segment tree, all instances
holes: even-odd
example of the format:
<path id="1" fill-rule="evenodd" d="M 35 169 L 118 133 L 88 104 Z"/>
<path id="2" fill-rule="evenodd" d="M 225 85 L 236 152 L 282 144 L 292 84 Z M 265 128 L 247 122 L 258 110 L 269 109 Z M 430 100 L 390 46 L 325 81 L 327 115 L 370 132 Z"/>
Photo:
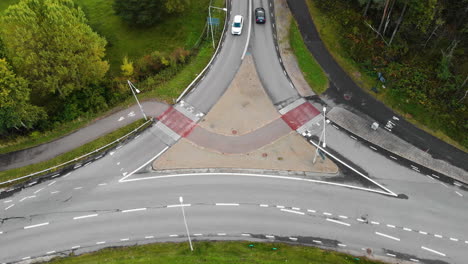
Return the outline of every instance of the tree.
<path id="1" fill-rule="evenodd" d="M 106 41 L 92 30 L 88 25 L 84 14 L 80 8 L 76 6 L 72 0 L 22 0 L 17 4 L 9 7 L 0 20 L 0 29 L 7 56 L 18 74 L 29 81 L 34 94 L 43 95 L 58 94 L 62 99 L 73 92 L 98 81 L 103 78 L 109 67 L 108 63 L 102 60 L 105 54 Z"/>
<path id="2" fill-rule="evenodd" d="M 27 82 L 24 78 L 16 76 L 5 59 L 0 59 L 0 134 L 4 134 L 13 128 L 19 130 L 22 128 L 31 129 L 40 121 L 46 118 L 45 111 L 41 108 L 30 104 L 29 101 L 30 90 Z"/>
<path id="3" fill-rule="evenodd" d="M 179 13 L 184 11 L 186 6 L 189 4 L 189 0 L 115 0 L 113 6 L 115 13 L 119 16 L 130 25 L 139 26 L 151 26 L 162 20 L 163 17 L 168 14 Z"/>

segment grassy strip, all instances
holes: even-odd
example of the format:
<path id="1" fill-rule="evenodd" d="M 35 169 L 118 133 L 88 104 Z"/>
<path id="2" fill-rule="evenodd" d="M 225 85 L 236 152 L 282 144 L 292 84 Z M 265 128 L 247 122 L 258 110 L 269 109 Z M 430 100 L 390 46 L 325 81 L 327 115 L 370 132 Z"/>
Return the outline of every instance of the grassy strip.
<path id="1" fill-rule="evenodd" d="M 84 145 L 77 148 L 71 151 L 58 156 L 52 159 L 20 168 L 3 171 L 0 172 L 0 182 L 2 182 L 20 177 L 58 165 L 86 154 L 106 145 L 110 143 L 132 131 L 145 122 L 143 118 L 115 131 L 110 133 Z M 142 129 L 146 127 L 145 125 Z M 19 182 L 18 180 L 15 184 Z"/>
<path id="2" fill-rule="evenodd" d="M 104 263 L 111 264 L 124 263 L 128 264 L 135 263 L 202 263 L 207 264 L 211 263 L 215 264 L 230 263 L 263 263 L 274 264 L 278 263 L 339 264 L 352 264 L 356 263 L 365 264 L 374 264 L 383 263 L 332 251 L 328 251 L 312 247 L 299 246 L 277 243 L 228 242 L 194 242 L 194 252 L 190 252 L 186 243 L 161 243 L 119 248 L 113 248 L 101 250 L 97 252 L 65 258 L 58 258 L 49 262 L 54 264 L 97 263 Z"/>
<path id="3" fill-rule="evenodd" d="M 316 94 L 320 94 L 324 92 L 328 87 L 328 80 L 323 70 L 309 51 L 306 46 L 303 40 L 297 24 L 294 18 L 291 23 L 289 34 L 289 41 L 292 49 L 297 59 L 300 68 L 303 74 L 305 79 L 309 85 Z"/>
<path id="4" fill-rule="evenodd" d="M 330 53 L 347 74 L 362 88 L 370 94 L 390 107 L 396 112 L 417 127 L 434 136 L 468 153 L 468 149 L 445 134 L 440 128 L 445 126 L 433 118 L 429 111 L 421 109 L 414 105 L 403 105 L 401 101 L 396 100 L 386 93 L 389 91 L 380 88 L 380 93 L 376 94 L 370 92 L 372 87 L 376 84 L 376 76 L 370 74 L 360 70 L 360 66 L 356 62 L 346 55 L 344 48 L 340 45 L 342 36 L 335 32 L 341 32 L 337 23 L 322 13 L 314 4 L 313 0 L 306 0 L 308 7 L 321 38 Z"/>

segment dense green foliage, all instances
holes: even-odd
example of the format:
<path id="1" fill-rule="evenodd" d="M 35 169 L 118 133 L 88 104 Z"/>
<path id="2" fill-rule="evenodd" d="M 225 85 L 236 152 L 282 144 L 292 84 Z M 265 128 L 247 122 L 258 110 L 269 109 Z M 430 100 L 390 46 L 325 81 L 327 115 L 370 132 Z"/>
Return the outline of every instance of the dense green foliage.
<path id="1" fill-rule="evenodd" d="M 104 249 L 95 253 L 91 253 L 65 258 L 58 258 L 47 263 L 55 264 L 68 263 L 81 263 L 92 264 L 96 263 L 121 264 L 145 263 L 184 264 L 188 263 L 211 264 L 243 263 L 270 264 L 289 263 L 296 264 L 383 264 L 383 262 L 370 260 L 364 257 L 355 257 L 351 255 L 324 250 L 318 248 L 303 246 L 297 246 L 279 243 L 237 242 L 206 242 L 200 241 L 194 243 L 194 251 L 191 253 L 187 243 L 161 243 L 119 248 L 114 248 Z"/>
<path id="2" fill-rule="evenodd" d="M 386 89 L 380 89 L 388 98 L 392 105 L 434 130 L 441 130 L 455 140 L 468 148 L 468 114 L 467 101 L 468 57 L 466 52 L 468 47 L 468 0 L 356 0 L 352 1 L 338 0 L 315 0 L 315 4 L 329 19 L 340 25 L 336 34 L 341 36 L 340 43 L 347 55 L 360 65 L 362 71 L 377 77 L 377 72 L 382 72 L 386 80 Z"/>
<path id="3" fill-rule="evenodd" d="M 115 13 L 119 16 L 130 25 L 141 26 L 151 26 L 162 20 L 164 16 L 169 14 L 182 12 L 188 4 L 188 0 L 115 0 L 113 6 Z"/>
<path id="4" fill-rule="evenodd" d="M 2 38 L 4 43 L 7 56 L 18 74 L 29 80 L 34 95 L 45 96 L 52 94 L 65 98 L 75 91 L 101 80 L 109 68 L 108 63 L 102 60 L 104 56 L 106 41 L 95 33 L 88 25 L 84 14 L 81 9 L 76 7 L 72 0 L 24 0 L 19 3 L 8 8 L 0 20 Z"/>
<path id="5" fill-rule="evenodd" d="M 0 134 L 14 128 L 18 130 L 23 127 L 30 129 L 38 122 L 46 118 L 45 112 L 39 107 L 30 104 L 29 99 L 30 90 L 27 82 L 24 78 L 16 76 L 5 59 L 0 59 Z"/>

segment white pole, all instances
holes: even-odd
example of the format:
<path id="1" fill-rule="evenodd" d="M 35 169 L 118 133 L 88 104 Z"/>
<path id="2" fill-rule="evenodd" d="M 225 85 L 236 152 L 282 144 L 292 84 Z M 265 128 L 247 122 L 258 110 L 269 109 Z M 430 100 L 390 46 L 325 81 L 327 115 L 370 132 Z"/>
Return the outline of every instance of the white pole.
<path id="1" fill-rule="evenodd" d="M 134 90 L 132 89 L 136 89 L 138 91 L 136 87 L 128 80 L 127 79 L 128 85 L 129 85 L 132 92 L 136 100 L 141 112 L 142 112 L 142 116 L 143 115 L 145 120 L 147 120 L 147 116 L 146 115 L 144 112 L 143 108 L 138 99 Z"/>
<path id="2" fill-rule="evenodd" d="M 324 125 L 323 128 L 323 148 L 326 148 L 326 107 L 323 107 L 324 122 L 323 125 Z"/>
<path id="3" fill-rule="evenodd" d="M 180 195 L 179 200 L 181 205 L 184 221 L 184 223 L 185 225 L 188 238 L 191 251 L 193 251 L 193 248 L 190 235 L 189 233 L 188 226 L 186 220 L 184 209 L 183 201 L 183 197 L 181 196 Z"/>
<path id="4" fill-rule="evenodd" d="M 215 47 L 214 39 L 213 28 L 212 24 L 211 11 L 211 6 L 209 6 L 209 22 L 212 38 L 212 43 L 214 49 Z"/>

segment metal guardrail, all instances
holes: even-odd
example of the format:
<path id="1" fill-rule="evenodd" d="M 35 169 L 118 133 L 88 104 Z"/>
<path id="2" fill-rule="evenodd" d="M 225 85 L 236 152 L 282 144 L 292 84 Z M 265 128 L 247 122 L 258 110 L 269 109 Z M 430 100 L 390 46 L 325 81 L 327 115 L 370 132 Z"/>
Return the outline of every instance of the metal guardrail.
<path id="1" fill-rule="evenodd" d="M 226 12 L 225 22 L 224 25 L 221 37 L 216 49 L 211 59 L 208 63 L 207 65 L 197 76 L 187 87 L 176 100 L 176 103 L 178 103 L 195 85 L 199 80 L 200 78 L 206 74 L 206 70 L 211 67 L 211 65 L 214 60 L 217 56 L 222 42 L 224 41 L 223 39 L 225 34 L 226 26 L 228 23 L 230 15 L 229 16 L 228 0 L 225 1 L 226 5 L 226 8 L 228 8 L 228 12 Z"/>
<path id="2" fill-rule="evenodd" d="M 147 121 L 132 131 L 121 137 L 112 142 L 105 145 L 93 151 L 83 155 L 76 158 L 55 166 L 46 169 L 41 171 L 36 172 L 17 178 L 2 182 L 0 182 L 0 186 L 6 184 L 12 183 L 21 180 L 29 178 L 38 175 L 48 172 L 50 172 L 55 169 L 68 165 L 74 162 L 76 162 L 93 154 L 95 154 L 108 147 L 119 142 L 123 139 L 128 137 L 132 134 L 135 133 L 141 128 L 151 122 L 153 122 L 153 118 L 152 118 Z"/>

